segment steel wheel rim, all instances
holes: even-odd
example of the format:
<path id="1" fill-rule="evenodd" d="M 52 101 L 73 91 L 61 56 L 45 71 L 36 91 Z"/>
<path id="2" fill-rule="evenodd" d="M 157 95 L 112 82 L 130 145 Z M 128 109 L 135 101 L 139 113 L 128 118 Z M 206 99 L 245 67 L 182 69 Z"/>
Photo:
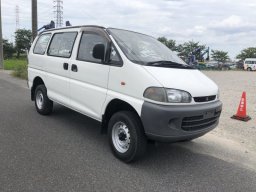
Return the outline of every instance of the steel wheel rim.
<path id="1" fill-rule="evenodd" d="M 123 153 L 127 152 L 130 146 L 130 134 L 128 126 L 124 123 L 120 121 L 120 122 L 115 123 L 112 130 L 112 141 L 115 148 L 118 152 Z"/>
<path id="2" fill-rule="evenodd" d="M 36 103 L 38 108 L 41 109 L 42 109 L 44 100 L 44 97 L 42 91 L 38 91 L 36 95 Z"/>

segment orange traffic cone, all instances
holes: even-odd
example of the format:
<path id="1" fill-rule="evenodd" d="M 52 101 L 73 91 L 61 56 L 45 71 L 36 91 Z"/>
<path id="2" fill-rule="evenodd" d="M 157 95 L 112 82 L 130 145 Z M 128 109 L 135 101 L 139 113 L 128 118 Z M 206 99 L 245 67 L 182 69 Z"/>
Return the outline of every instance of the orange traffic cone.
<path id="1" fill-rule="evenodd" d="M 244 121 L 248 121 L 252 118 L 246 114 L 246 92 L 243 92 L 242 95 L 238 109 L 236 115 L 234 115 L 230 118 L 239 120 Z"/>

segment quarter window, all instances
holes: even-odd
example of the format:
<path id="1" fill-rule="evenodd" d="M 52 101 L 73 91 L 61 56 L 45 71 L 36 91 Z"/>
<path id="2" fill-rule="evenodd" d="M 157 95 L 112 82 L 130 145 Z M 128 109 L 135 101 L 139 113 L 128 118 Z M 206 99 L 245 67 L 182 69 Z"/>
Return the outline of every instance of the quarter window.
<path id="1" fill-rule="evenodd" d="M 35 54 L 39 54 L 43 55 L 45 52 L 49 42 L 50 38 L 51 38 L 51 34 L 45 34 L 41 35 L 38 39 L 34 48 L 34 49 L 33 53 Z"/>
<path id="2" fill-rule="evenodd" d="M 121 61 L 119 56 L 116 50 L 113 46 L 111 46 L 110 61 L 111 64 L 120 64 Z"/>
<path id="3" fill-rule="evenodd" d="M 108 42 L 106 38 L 103 37 L 98 34 L 94 33 L 84 33 L 82 36 L 79 48 L 78 53 L 77 59 L 79 60 L 91 62 L 97 63 L 101 63 L 102 61 L 93 57 L 93 49 L 96 44 L 104 44 L 105 46 L 105 50 L 106 52 L 107 44 Z"/>
<path id="4" fill-rule="evenodd" d="M 72 49 L 76 38 L 77 34 L 76 32 L 68 32 L 64 33 L 57 33 L 54 35 L 52 40 L 48 51 L 48 55 L 53 56 L 69 58 L 70 57 L 72 53 Z"/>

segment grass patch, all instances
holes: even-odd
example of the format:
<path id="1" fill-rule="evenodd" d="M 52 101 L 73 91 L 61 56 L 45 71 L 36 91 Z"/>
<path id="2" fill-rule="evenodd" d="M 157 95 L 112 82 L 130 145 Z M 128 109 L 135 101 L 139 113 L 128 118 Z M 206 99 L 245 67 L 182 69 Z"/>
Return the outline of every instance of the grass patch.
<path id="1" fill-rule="evenodd" d="M 4 69 L 7 70 L 15 70 L 15 68 L 21 65 L 22 66 L 26 65 L 27 64 L 27 60 L 26 57 L 20 57 L 19 59 L 15 58 L 8 59 L 4 60 Z"/>
<path id="2" fill-rule="evenodd" d="M 27 64 L 25 63 L 26 64 L 21 64 L 16 66 L 13 71 L 12 74 L 13 76 L 23 79 L 27 79 L 28 77 L 27 68 Z"/>
<path id="3" fill-rule="evenodd" d="M 16 77 L 22 78 L 23 79 L 27 79 L 27 61 L 26 57 L 20 57 L 19 59 L 15 58 L 9 59 L 4 60 L 4 69 L 7 70 L 13 70 L 12 75 Z"/>

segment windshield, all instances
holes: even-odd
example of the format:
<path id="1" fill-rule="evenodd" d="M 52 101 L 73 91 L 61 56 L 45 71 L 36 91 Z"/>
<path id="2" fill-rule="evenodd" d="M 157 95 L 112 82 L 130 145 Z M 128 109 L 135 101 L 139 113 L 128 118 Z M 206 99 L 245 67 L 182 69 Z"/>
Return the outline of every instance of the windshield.
<path id="1" fill-rule="evenodd" d="M 150 36 L 134 32 L 123 30 L 110 28 L 108 31 L 113 37 L 117 42 L 119 46 L 122 50 L 128 59 L 135 63 L 145 65 L 149 65 L 155 62 L 159 63 L 159 61 L 165 61 L 183 65 L 186 65 L 184 61 L 180 59 L 177 55 L 164 45 L 156 39 Z"/>

